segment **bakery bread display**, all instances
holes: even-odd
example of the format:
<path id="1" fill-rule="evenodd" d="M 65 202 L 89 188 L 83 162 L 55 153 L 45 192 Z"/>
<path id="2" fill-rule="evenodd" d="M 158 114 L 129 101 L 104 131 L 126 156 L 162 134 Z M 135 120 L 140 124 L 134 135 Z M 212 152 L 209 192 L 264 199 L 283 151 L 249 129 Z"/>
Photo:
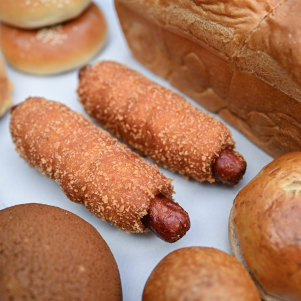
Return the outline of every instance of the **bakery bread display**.
<path id="1" fill-rule="evenodd" d="M 121 285 L 118 267 L 109 247 L 94 227 L 76 215 L 60 208 L 46 205 L 32 203 L 10 207 L 0 210 L 0 293 L 1 301 L 20 300 L 86 300 L 97 301 L 101 300 L 122 301 Z"/>
<path id="2" fill-rule="evenodd" d="M 259 287 L 263 299 L 267 301 L 301 300 L 301 269 L 300 265 L 301 257 L 301 152 L 295 152 L 286 154 L 276 159 L 262 169 L 256 177 L 240 191 L 235 199 L 231 213 L 229 224 L 229 235 L 232 252 L 240 261 L 244 263 Z"/>
<path id="3" fill-rule="evenodd" d="M 179 95 L 149 80 L 137 72 L 119 63 L 110 61 L 101 61 L 92 66 L 85 66 L 80 70 L 78 90 L 79 100 L 83 105 L 87 113 L 108 130 L 143 155 L 148 157 L 164 167 L 200 181 L 214 182 L 216 180 L 229 184 L 237 184 L 244 174 L 246 167 L 246 163 L 241 155 L 234 151 L 234 143 L 230 130 L 222 123 L 215 118 L 202 112 Z"/>
<path id="4" fill-rule="evenodd" d="M 243 50 L 263 24 L 269 24 L 277 17 L 275 32 L 267 34 L 272 50 L 275 34 L 291 28 L 277 12 L 291 2 L 293 8 L 297 0 L 224 0 L 212 1 L 184 0 L 156 1 L 152 0 L 104 1 L 96 0 L 94 4 L 89 3 L 78 15 L 55 24 L 34 28 L 25 28 L 2 21 L 3 28 L 24 32 L 35 32 L 47 50 L 55 52 L 54 59 L 62 59 L 59 64 L 46 58 L 32 64 L 35 74 L 54 74 L 78 51 L 89 44 L 79 33 L 74 44 L 62 31 L 76 23 L 97 3 L 106 17 L 109 39 L 103 52 L 76 70 L 55 76 L 30 76 L 30 68 L 24 73 L 10 67 L 1 52 L 7 76 L 0 76 L 0 112 L 3 91 L 10 91 L 14 83 L 13 104 L 4 104 L 6 114 L 0 121 L 0 300 L 119 300 L 140 301 L 156 300 L 261 301 L 300 300 L 299 255 L 299 191 L 301 186 L 296 153 L 271 167 L 268 178 L 265 169 L 248 185 L 249 181 L 272 159 L 212 112 L 235 112 L 238 121 L 246 111 L 250 119 L 243 119 L 260 138 L 265 137 L 266 145 L 282 151 L 285 139 L 299 149 L 300 124 L 299 103 L 284 101 L 278 87 L 256 77 L 257 73 L 250 73 L 252 53 L 244 69 L 238 69 L 238 57 L 222 54 L 223 45 L 232 46 L 231 33 Z M 29 35 L 17 45 L 6 51 L 10 56 L 18 46 L 27 59 L 33 54 L 40 55 L 42 49 L 34 45 L 32 52 L 25 49 L 37 38 Z M 71 213 L 51 206 L 34 204 L 11 206 L 31 201 L 63 207 L 95 226 L 101 235 L 85 222 Z M 188 95 L 211 106 L 209 114 Z M 233 200 L 240 190 L 229 221 L 230 245 L 228 237 L 228 220 Z M 138 62 L 132 54 L 123 36 L 122 28 L 135 56 L 142 53 Z M 251 25 L 251 34 L 240 40 L 246 25 Z M 39 0 L 47 6 L 51 1 L 69 3 L 74 0 Z M 228 93 L 241 92 L 242 99 L 228 98 Z M 286 19 L 298 24 L 294 13 L 286 13 Z M 293 103 L 294 109 L 288 130 L 287 116 Z M 166 8 L 164 20 L 157 22 L 162 7 Z M 258 28 L 251 24 L 261 9 Z M 169 84 L 166 78 L 186 93 L 187 97 Z M 59 49 L 64 42 L 70 51 L 70 55 Z M 20 5 L 28 5 L 38 0 L 20 0 Z M 221 45 L 207 46 L 217 40 L 218 29 Z M 264 66 L 268 68 L 279 61 L 267 61 Z M 122 27 L 117 26 L 116 6 Z M 292 49 L 290 43 L 283 43 L 288 52 Z M 185 87 L 194 87 L 196 92 L 185 91 Z M 248 162 L 248 171 L 244 174 L 246 164 L 242 154 Z M 74 32 L 80 29 L 75 25 L 69 28 Z M 267 94 L 273 88 L 275 98 Z M 9 5 L 15 0 L 1 0 Z M 203 32 L 198 31 L 201 26 L 207 26 Z M 98 32 L 101 28 L 95 24 L 94 30 Z M 287 60 L 295 53 L 287 53 Z M 202 34 L 206 41 L 196 37 Z M 241 13 L 244 6 L 248 13 Z M 267 93 L 260 93 L 263 86 Z M 164 78 L 152 74 L 152 70 Z M 205 24 L 208 15 L 211 21 Z M 153 4 L 151 15 L 147 16 Z"/>
<path id="5" fill-rule="evenodd" d="M 103 47 L 106 41 L 107 35 L 107 27 L 105 18 L 101 10 L 92 2 L 87 9 L 78 17 L 62 24 L 31 30 L 27 30 L 15 27 L 2 23 L 0 27 L 1 34 L 0 39 L 3 54 L 7 62 L 13 67 L 24 72 L 43 75 L 65 72 L 80 66 L 86 63 L 94 57 Z"/>
<path id="6" fill-rule="evenodd" d="M 56 181 L 70 200 L 82 204 L 95 215 L 125 231 L 137 233 L 146 231 L 150 229 L 163 239 L 169 242 L 173 242 L 181 238 L 191 226 L 188 215 L 178 204 L 172 201 L 173 188 L 171 184 L 171 179 L 166 178 L 155 165 L 152 165 L 113 138 L 106 132 L 96 126 L 90 121 L 60 103 L 39 98 L 29 98 L 11 110 L 11 116 L 10 131 L 18 152 L 31 166 L 36 168 L 46 176 Z"/>
<path id="7" fill-rule="evenodd" d="M 89 4 L 91 0 L 20 0 L 5 0 L 0 2 L 0 20 L 13 26 L 27 29 L 44 27 L 60 23 L 74 18 L 80 15 Z"/>
<path id="8" fill-rule="evenodd" d="M 241 263 L 232 256 L 228 254 L 213 248 L 199 247 L 188 247 L 174 251 L 161 260 L 152 272 L 148 279 L 144 289 L 142 301 L 182 301 L 186 300 L 235 301 L 260 301 L 259 294 L 253 281 Z"/>
<path id="9" fill-rule="evenodd" d="M 10 106 L 12 105 L 13 101 L 11 97 L 11 93 L 13 89 L 13 85 L 9 80 L 7 77 L 5 70 L 3 61 L 2 61 L 0 57 L 0 117 L 4 115 Z"/>
<path id="10" fill-rule="evenodd" d="M 301 149 L 301 56 L 300 52 L 301 42 L 299 29 L 301 25 L 301 2 L 297 0 L 280 1 L 258 0 L 215 1 L 185 0 L 159 1 L 151 0 L 115 0 L 115 5 L 121 25 L 129 46 L 136 58 L 155 73 L 169 80 L 171 84 L 178 88 L 212 112 L 218 113 L 224 120 L 238 129 L 269 154 L 275 157 L 290 151 L 297 151 Z"/>

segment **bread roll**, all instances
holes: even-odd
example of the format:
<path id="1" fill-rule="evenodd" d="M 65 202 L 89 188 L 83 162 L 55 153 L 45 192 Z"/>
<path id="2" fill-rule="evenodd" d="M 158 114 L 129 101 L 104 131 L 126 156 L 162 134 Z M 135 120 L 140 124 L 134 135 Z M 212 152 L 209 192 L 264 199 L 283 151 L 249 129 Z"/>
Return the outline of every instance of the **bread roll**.
<path id="1" fill-rule="evenodd" d="M 60 23 L 74 18 L 81 14 L 85 8 L 90 4 L 90 0 L 4 0 L 0 2 L 0 20 L 13 26 L 27 29 L 48 26 Z"/>
<path id="2" fill-rule="evenodd" d="M 82 15 L 71 21 L 56 26 L 44 28 L 36 30 L 25 30 L 3 24 L 0 25 L 1 34 L 0 39 L 2 47 L 2 53 L 9 64 L 13 67 L 24 72 L 43 75 L 61 73 L 80 66 L 92 59 L 104 46 L 107 36 L 107 27 L 104 15 L 98 7 L 92 3 Z"/>
<path id="3" fill-rule="evenodd" d="M 5 69 L 4 68 L 4 64 L 0 57 L 0 117 L 4 115 L 13 102 L 13 101 L 10 94 L 11 94 L 13 87 L 13 85 L 9 80 L 6 75 Z"/>
<path id="4" fill-rule="evenodd" d="M 155 268 L 148 279 L 143 292 L 143 301 L 183 301 L 187 300 L 194 301 L 200 300 L 221 301 L 260 301 L 259 294 L 251 278 L 240 262 L 230 255 L 216 249 L 201 247 L 190 247 L 177 250 L 167 255 Z"/>
<path id="5" fill-rule="evenodd" d="M 300 217 L 301 213 L 301 151 L 281 156 L 269 164 L 246 186 L 241 190 L 235 199 L 229 222 L 229 234 L 232 251 L 235 256 L 244 263 L 258 284 L 263 299 L 268 301 L 301 300 L 301 221 Z"/>
<path id="6" fill-rule="evenodd" d="M 166 78 L 176 87 L 197 101 L 207 109 L 218 114 L 226 121 L 237 128 L 269 154 L 275 157 L 290 151 L 298 151 L 301 147 L 301 54 L 300 50 L 301 42 L 299 31 L 301 24 L 301 2 L 297 0 L 243 0 L 225 1 L 175 0 L 171 1 L 139 0 L 114 0 L 122 28 L 129 45 L 135 57 L 155 73 Z"/>
<path id="7" fill-rule="evenodd" d="M 1 301 L 20 300 L 87 300 L 91 301 L 108 300 L 115 301 L 122 300 L 120 277 L 116 262 L 108 246 L 94 227 L 79 217 L 65 210 L 51 206 L 39 204 L 24 204 L 0 210 L 0 291 Z"/>

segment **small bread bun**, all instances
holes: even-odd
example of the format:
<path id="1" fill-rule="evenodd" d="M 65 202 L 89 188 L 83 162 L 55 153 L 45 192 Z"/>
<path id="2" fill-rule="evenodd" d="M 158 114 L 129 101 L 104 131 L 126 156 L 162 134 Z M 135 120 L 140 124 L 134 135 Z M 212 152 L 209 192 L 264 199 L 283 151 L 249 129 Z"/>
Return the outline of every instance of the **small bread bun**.
<path id="1" fill-rule="evenodd" d="M 4 1 L 0 1 L 0 20 L 14 26 L 27 29 L 36 28 L 57 24 L 74 18 L 80 15 L 90 2 L 90 0 L 20 0 L 6 0 Z"/>
<path id="2" fill-rule="evenodd" d="M 4 115 L 13 102 L 13 101 L 10 95 L 13 89 L 13 85 L 9 80 L 6 75 L 3 62 L 0 57 L 0 117 Z"/>
<path id="3" fill-rule="evenodd" d="M 143 301 L 180 301 L 189 300 L 232 301 L 260 301 L 259 294 L 250 276 L 241 263 L 232 256 L 216 249 L 201 247 L 189 247 L 176 250 L 165 257 L 155 268 L 148 279 L 143 292 Z"/>
<path id="4" fill-rule="evenodd" d="M 1 301 L 18 300 L 87 300 L 91 301 L 108 300 L 116 301 L 122 299 L 119 272 L 114 258 L 108 246 L 94 227 L 79 217 L 65 210 L 51 206 L 39 204 L 25 204 L 0 210 L 0 291 Z"/>
<path id="5" fill-rule="evenodd" d="M 265 167 L 255 178 L 240 191 L 234 201 L 229 221 L 229 237 L 232 251 L 236 258 L 243 262 L 253 277 L 257 284 L 263 299 L 268 301 L 289 300 L 301 300 L 301 193 L 301 152 L 286 154 L 276 159 Z"/>
<path id="6" fill-rule="evenodd" d="M 26 30 L 17 28 L 2 24 L 0 28 L 1 34 L 2 53 L 10 65 L 19 70 L 30 73 L 43 75 L 64 72 L 80 66 L 86 63 L 96 55 L 104 45 L 107 35 L 107 28 L 105 18 L 102 12 L 93 2 L 82 15 L 75 19 L 57 26 L 35 30 Z"/>

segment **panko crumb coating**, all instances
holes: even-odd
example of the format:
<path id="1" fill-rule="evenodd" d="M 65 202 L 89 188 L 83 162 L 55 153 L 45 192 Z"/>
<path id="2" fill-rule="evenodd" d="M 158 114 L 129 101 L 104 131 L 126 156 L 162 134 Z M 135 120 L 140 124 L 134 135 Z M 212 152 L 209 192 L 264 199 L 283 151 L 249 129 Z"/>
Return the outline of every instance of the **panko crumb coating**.
<path id="1" fill-rule="evenodd" d="M 166 168 L 202 182 L 202 181 L 215 182 L 212 170 L 212 165 L 223 149 L 234 149 L 234 143 L 231 132 L 224 124 L 214 117 L 203 112 L 179 95 L 151 81 L 137 72 L 119 63 L 110 61 L 101 61 L 92 66 L 87 66 L 81 69 L 79 76 L 78 94 L 79 100 L 83 105 L 87 113 L 110 132 L 138 151 L 142 155 L 146 156 Z"/>
<path id="2" fill-rule="evenodd" d="M 151 199 L 160 194 L 171 200 L 173 191 L 172 180 L 165 177 L 156 166 L 149 163 L 134 153 L 103 130 L 96 126 L 82 115 L 77 113 L 60 103 L 36 97 L 31 97 L 12 109 L 11 116 L 10 129 L 13 141 L 20 156 L 28 162 L 31 167 L 35 167 L 44 175 L 56 181 L 70 200 L 74 202 L 81 203 L 94 214 L 104 220 L 127 232 L 144 232 L 148 229 L 141 223 L 141 218 L 147 214 Z"/>

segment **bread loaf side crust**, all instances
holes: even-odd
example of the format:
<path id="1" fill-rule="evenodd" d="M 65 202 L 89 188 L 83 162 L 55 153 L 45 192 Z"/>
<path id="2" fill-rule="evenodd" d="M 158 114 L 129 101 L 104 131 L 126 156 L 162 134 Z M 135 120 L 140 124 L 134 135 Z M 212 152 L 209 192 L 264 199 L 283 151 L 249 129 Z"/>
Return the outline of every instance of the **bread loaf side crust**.
<path id="1" fill-rule="evenodd" d="M 155 73 L 169 80 L 171 84 L 195 100 L 211 112 L 219 113 L 224 120 L 237 128 L 251 140 L 272 156 L 276 157 L 287 152 L 300 150 L 301 146 L 301 100 L 300 77 L 297 70 L 299 54 L 297 50 L 284 54 L 279 45 L 290 41 L 289 49 L 299 49 L 297 39 L 297 30 L 284 26 L 284 17 L 290 9 L 301 12 L 301 6 L 295 1 L 243 1 L 226 4 L 224 8 L 208 7 L 204 9 L 206 3 L 197 4 L 198 1 L 171 1 L 160 1 L 156 8 L 151 1 L 133 0 L 129 1 L 115 0 L 116 9 L 129 46 L 137 59 Z M 265 35 L 272 31 L 273 43 L 269 44 Z M 276 15 L 280 21 L 282 30 L 277 30 Z M 205 33 L 207 28 L 211 33 L 211 38 Z M 290 35 L 285 38 L 286 28 Z M 171 14 L 167 21 L 167 11 Z M 227 19 L 222 13 L 229 14 Z M 176 11 L 180 13 L 172 18 Z M 233 13 L 228 11 L 234 8 L 227 5 L 235 8 Z M 222 15 L 218 19 L 218 12 Z M 248 10 L 245 6 L 253 8 Z"/>

